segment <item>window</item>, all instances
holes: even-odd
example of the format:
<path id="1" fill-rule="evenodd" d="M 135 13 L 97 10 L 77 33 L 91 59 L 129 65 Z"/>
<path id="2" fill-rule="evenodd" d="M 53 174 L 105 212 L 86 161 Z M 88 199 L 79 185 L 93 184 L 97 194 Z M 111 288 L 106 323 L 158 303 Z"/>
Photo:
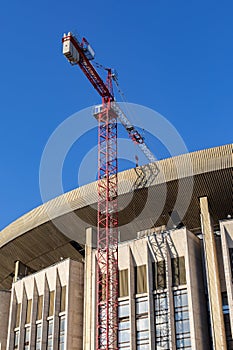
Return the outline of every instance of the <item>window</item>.
<path id="1" fill-rule="evenodd" d="M 16 319 L 15 326 L 16 328 L 19 327 L 20 323 L 21 307 L 21 303 L 19 303 L 18 305 L 17 303 L 16 310 Z"/>
<path id="2" fill-rule="evenodd" d="M 124 269 L 119 271 L 119 297 L 125 297 L 129 295 L 128 280 L 128 269 Z"/>
<path id="3" fill-rule="evenodd" d="M 42 318 L 43 302 L 43 295 L 42 295 L 38 297 L 37 313 L 37 320 L 41 320 Z"/>
<path id="4" fill-rule="evenodd" d="M 153 290 L 164 289 L 166 288 L 166 265 L 165 260 L 161 260 L 161 261 L 154 262 L 152 263 L 153 279 Z"/>
<path id="5" fill-rule="evenodd" d="M 47 350 L 52 350 L 53 348 L 53 319 L 52 319 L 48 321 L 48 329 L 47 344 Z"/>
<path id="6" fill-rule="evenodd" d="M 173 258 L 171 259 L 172 269 L 172 276 L 173 286 L 177 286 L 186 284 L 186 274 L 185 265 L 185 261 L 184 257 L 176 257 L 178 258 Z"/>
<path id="7" fill-rule="evenodd" d="M 155 294 L 155 300 L 154 298 L 155 306 L 155 313 L 156 343 L 156 348 L 159 349 L 169 349 L 169 338 L 170 336 L 168 318 L 168 303 L 167 294 L 165 293 Z"/>
<path id="8" fill-rule="evenodd" d="M 30 342 L 30 327 L 26 327 L 25 330 L 24 346 L 24 350 L 29 350 L 30 346 L 29 348 Z"/>
<path id="9" fill-rule="evenodd" d="M 60 307 L 60 312 L 64 312 L 66 309 L 66 286 L 62 286 L 61 290 L 61 294 Z"/>
<path id="10" fill-rule="evenodd" d="M 233 248 L 229 248 L 230 263 L 231 265 L 232 281 L 233 279 Z"/>
<path id="11" fill-rule="evenodd" d="M 136 266 L 135 269 L 135 285 L 136 283 L 135 290 L 136 294 L 147 293 L 147 280 L 146 265 L 142 265 L 140 266 Z"/>
<path id="12" fill-rule="evenodd" d="M 191 350 L 190 324 L 189 321 L 188 303 L 188 299 L 187 290 L 176 290 L 178 291 L 174 291 L 174 304 L 175 318 L 176 340 L 177 349 L 182 349 Z"/>
<path id="13" fill-rule="evenodd" d="M 19 348 L 19 331 L 15 331 L 14 336 L 14 350 L 18 350 Z"/>
<path id="14" fill-rule="evenodd" d="M 228 301 L 227 292 L 223 292 L 222 295 L 222 303 L 223 313 L 225 328 L 227 344 L 227 349 L 232 350 L 233 348 L 233 342 L 231 328 L 230 321 L 229 306 Z"/>
<path id="15" fill-rule="evenodd" d="M 66 320 L 65 316 L 61 316 L 63 317 L 60 317 L 59 326 L 59 350 L 64 350 L 65 348 L 65 328 Z"/>
<path id="16" fill-rule="evenodd" d="M 54 312 L 54 302 L 55 292 L 53 291 L 52 290 L 49 294 L 49 312 L 48 316 L 53 316 Z"/>
<path id="17" fill-rule="evenodd" d="M 42 338 L 42 324 L 40 323 L 36 325 L 36 350 L 41 350 Z"/>
<path id="18" fill-rule="evenodd" d="M 118 317 L 119 321 L 118 336 L 118 347 L 119 349 L 123 349 L 125 350 L 130 349 L 130 315 L 129 300 L 125 300 L 127 301 L 120 301 L 118 307 Z"/>
<path id="19" fill-rule="evenodd" d="M 32 300 L 30 299 L 31 300 L 27 300 L 27 307 L 26 318 L 26 322 L 24 323 L 29 324 L 31 321 L 31 316 L 32 304 Z"/>
<path id="20" fill-rule="evenodd" d="M 145 350 L 149 348 L 149 328 L 148 307 L 148 301 L 147 297 L 145 298 L 137 298 L 136 301 L 136 335 L 137 349 L 141 350 Z"/>

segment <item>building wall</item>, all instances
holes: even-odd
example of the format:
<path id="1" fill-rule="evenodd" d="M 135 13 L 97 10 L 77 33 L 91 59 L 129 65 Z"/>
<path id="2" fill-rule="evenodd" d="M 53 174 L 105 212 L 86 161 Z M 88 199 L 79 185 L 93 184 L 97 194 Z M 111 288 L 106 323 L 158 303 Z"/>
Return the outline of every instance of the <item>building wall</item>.
<path id="1" fill-rule="evenodd" d="M 161 346 L 165 349 L 179 349 L 186 345 L 198 350 L 207 349 L 209 345 L 208 338 L 207 310 L 206 306 L 202 268 L 200 240 L 185 228 L 174 230 L 162 234 L 150 235 L 146 237 L 119 244 L 119 350 L 125 347 L 135 350 L 140 347 L 147 346 L 151 349 Z M 95 320 L 93 320 L 90 335 L 94 345 L 95 339 Z M 93 275 L 92 285 L 95 286 L 95 276 Z M 139 236 L 144 236 L 142 231 Z M 95 256 L 95 250 L 92 255 Z"/>
<path id="2" fill-rule="evenodd" d="M 83 309 L 83 264 L 78 262 L 67 259 L 57 264 L 15 282 L 12 286 L 11 301 L 9 322 L 7 350 L 16 349 L 34 350 L 41 345 L 41 349 L 55 349 L 59 346 L 63 349 L 67 349 L 82 350 L 82 335 L 83 329 L 82 325 Z"/>
<path id="3" fill-rule="evenodd" d="M 0 291 L 0 350 L 6 350 L 7 336 L 8 321 L 9 315 L 10 299 L 11 295 L 10 291 Z"/>
<path id="4" fill-rule="evenodd" d="M 226 334 L 228 346 L 228 349 L 233 349 L 233 220 L 225 220 L 220 222 L 220 233 L 221 241 L 222 257 L 223 264 L 222 264 L 224 279 L 224 286 L 222 287 L 223 299 L 223 309 L 225 324 Z"/>

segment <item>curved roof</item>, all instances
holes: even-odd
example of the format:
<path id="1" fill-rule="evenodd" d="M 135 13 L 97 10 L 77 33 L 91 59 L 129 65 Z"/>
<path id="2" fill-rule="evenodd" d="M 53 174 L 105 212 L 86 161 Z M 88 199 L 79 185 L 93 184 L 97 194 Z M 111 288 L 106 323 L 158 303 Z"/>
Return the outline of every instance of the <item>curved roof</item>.
<path id="1" fill-rule="evenodd" d="M 218 221 L 227 217 L 232 211 L 233 196 L 232 187 L 232 167 L 233 163 L 232 154 L 233 145 L 230 144 L 162 160 L 147 165 L 122 172 L 118 174 L 119 190 L 118 202 L 119 210 L 119 227 L 121 240 L 128 240 L 136 237 L 136 232 L 153 227 L 164 226 L 171 227 L 180 221 L 189 229 L 194 232 L 200 232 L 200 224 L 199 197 L 208 196 L 209 203 L 214 225 L 218 225 Z M 37 270 L 50 265 L 63 257 L 69 257 L 82 260 L 82 248 L 85 242 L 85 229 L 91 226 L 96 227 L 97 189 L 97 181 L 71 191 L 56 198 L 44 204 L 24 215 L 0 232 L 0 288 L 10 288 L 15 260 L 19 260 L 33 269 Z"/>

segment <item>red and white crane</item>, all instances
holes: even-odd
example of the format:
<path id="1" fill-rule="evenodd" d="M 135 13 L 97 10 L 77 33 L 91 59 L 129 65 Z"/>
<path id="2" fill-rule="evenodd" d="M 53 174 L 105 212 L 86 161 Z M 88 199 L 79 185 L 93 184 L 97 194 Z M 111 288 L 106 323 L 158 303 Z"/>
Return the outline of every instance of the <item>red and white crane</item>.
<path id="1" fill-rule="evenodd" d="M 102 104 L 95 109 L 94 115 L 98 121 L 98 209 L 97 254 L 97 273 L 96 296 L 97 300 L 96 307 L 96 349 L 101 350 L 114 350 L 118 349 L 118 207 L 117 203 L 118 189 L 117 175 L 118 171 L 117 142 L 117 120 L 119 119 L 126 130 L 130 138 L 137 143 L 150 162 L 155 162 L 156 159 L 145 143 L 144 139 L 136 129 L 129 121 L 124 113 L 114 100 L 113 88 L 112 83 L 115 77 L 112 69 L 106 67 L 107 75 L 106 83 L 103 81 L 91 62 L 94 58 L 95 54 L 91 46 L 84 37 L 80 42 L 71 32 L 63 35 L 63 53 L 72 65 L 78 65 L 102 98 Z"/>

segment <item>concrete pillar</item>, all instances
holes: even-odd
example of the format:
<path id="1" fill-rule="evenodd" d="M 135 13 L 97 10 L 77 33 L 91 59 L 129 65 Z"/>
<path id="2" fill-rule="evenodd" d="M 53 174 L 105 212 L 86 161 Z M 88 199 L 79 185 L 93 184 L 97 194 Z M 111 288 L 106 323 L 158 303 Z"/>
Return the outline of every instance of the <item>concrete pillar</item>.
<path id="1" fill-rule="evenodd" d="M 7 336 L 8 323 L 9 315 L 10 301 L 11 295 L 10 291 L 0 291 L 0 349 L 2 350 L 6 350 Z"/>
<path id="2" fill-rule="evenodd" d="M 94 232 L 92 228 L 88 228 L 86 231 L 85 259 L 84 276 L 84 318 L 83 341 L 83 350 L 90 350 L 93 346 L 92 332 L 92 328 L 93 312 L 95 315 L 95 304 L 93 300 L 93 281 L 92 276 L 95 271 L 95 267 L 93 263 L 93 258 L 92 254 L 94 237 Z"/>
<path id="3" fill-rule="evenodd" d="M 135 319 L 136 321 L 135 301 L 135 269 L 134 271 L 135 265 L 133 255 L 131 250 L 129 246 L 129 249 L 129 295 L 130 315 L 130 324 L 131 342 L 130 340 L 131 345 L 130 349 L 132 350 L 136 350 L 136 324 Z"/>
<path id="4" fill-rule="evenodd" d="M 222 301 L 220 284 L 219 271 L 217 257 L 216 246 L 213 229 L 210 216 L 207 197 L 201 197 L 200 200 L 201 218 L 203 238 L 204 246 L 205 260 L 205 264 L 207 280 L 209 303 L 211 319 L 211 324 L 214 350 L 227 350 L 226 342 L 226 338 L 224 322 L 223 314 L 222 309 Z"/>
<path id="5" fill-rule="evenodd" d="M 221 239 L 223 256 L 224 271 L 225 275 L 226 283 L 227 294 L 229 307 L 230 320 L 231 332 L 233 335 L 233 284 L 232 282 L 233 278 L 231 268 L 231 264 L 230 257 L 229 248 L 233 248 L 233 220 L 228 220 L 220 222 Z"/>
<path id="6" fill-rule="evenodd" d="M 154 304 L 153 285 L 152 265 L 152 259 L 150 251 L 148 245 L 147 246 L 147 271 L 148 291 L 148 308 L 149 328 L 150 339 L 149 337 L 150 344 L 150 348 L 155 350 L 155 317 Z"/>

